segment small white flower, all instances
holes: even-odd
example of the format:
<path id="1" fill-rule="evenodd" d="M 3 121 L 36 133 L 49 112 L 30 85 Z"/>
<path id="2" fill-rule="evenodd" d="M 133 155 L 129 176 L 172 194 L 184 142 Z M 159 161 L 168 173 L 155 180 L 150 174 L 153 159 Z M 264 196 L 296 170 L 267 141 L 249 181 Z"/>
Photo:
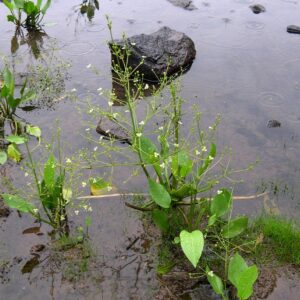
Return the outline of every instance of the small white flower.
<path id="1" fill-rule="evenodd" d="M 178 121 L 178 124 L 182 125 L 183 123 L 180 121 Z"/>
<path id="2" fill-rule="evenodd" d="M 159 129 L 161 131 L 164 129 L 163 126 L 160 126 Z"/>
<path id="3" fill-rule="evenodd" d="M 111 108 L 112 107 L 114 103 L 111 101 L 109 101 L 108 104 Z"/>
<path id="4" fill-rule="evenodd" d="M 89 213 L 90 212 L 94 211 L 93 210 L 91 206 L 88 208 Z"/>
<path id="5" fill-rule="evenodd" d="M 33 211 L 34 213 L 38 213 L 39 210 L 36 208 L 34 208 Z"/>
<path id="6" fill-rule="evenodd" d="M 65 216 L 63 214 L 60 218 L 61 221 L 64 221 L 65 220 Z"/>
<path id="7" fill-rule="evenodd" d="M 109 129 L 104 132 L 108 134 L 110 131 L 110 129 Z"/>
<path id="8" fill-rule="evenodd" d="M 99 92 L 98 95 L 101 96 L 103 95 L 103 92 Z"/>
<path id="9" fill-rule="evenodd" d="M 208 127 L 209 130 L 213 130 L 213 127 L 211 126 Z"/>
<path id="10" fill-rule="evenodd" d="M 112 188 L 111 186 L 107 186 L 108 193 L 109 192 L 113 189 Z"/>
<path id="11" fill-rule="evenodd" d="M 149 89 L 149 85 L 147 83 L 144 88 L 145 90 Z"/>
<path id="12" fill-rule="evenodd" d="M 125 113 L 129 113 L 129 110 L 125 110 Z"/>
<path id="13" fill-rule="evenodd" d="M 141 137 L 142 135 L 142 133 L 136 133 L 137 138 L 138 137 Z"/>
<path id="14" fill-rule="evenodd" d="M 146 56 L 142 55 L 142 57 L 143 59 L 148 58 Z"/>
<path id="15" fill-rule="evenodd" d="M 77 90 L 78 89 L 74 88 L 70 91 L 72 92 L 76 92 Z"/>
<path id="16" fill-rule="evenodd" d="M 79 210 L 75 210 L 74 212 L 76 216 L 77 215 L 79 214 Z"/>
<path id="17" fill-rule="evenodd" d="M 222 192 L 223 191 L 219 190 L 217 192 L 218 196 L 220 194 L 222 194 Z"/>
<path id="18" fill-rule="evenodd" d="M 100 136 L 99 139 L 99 141 L 102 141 L 103 140 L 103 136 Z"/>
<path id="19" fill-rule="evenodd" d="M 90 128 L 86 128 L 85 131 L 88 131 L 86 132 L 90 131 Z"/>
<path id="20" fill-rule="evenodd" d="M 146 122 L 143 121 L 139 122 L 139 125 L 145 125 L 145 123 Z"/>
<path id="21" fill-rule="evenodd" d="M 119 113 L 114 113 L 112 114 L 113 118 L 117 118 L 118 114 Z"/>
<path id="22" fill-rule="evenodd" d="M 86 187 L 87 184 L 84 180 L 81 184 L 83 188 Z"/>
<path id="23" fill-rule="evenodd" d="M 206 274 L 211 277 L 215 275 L 214 274 L 213 271 L 210 271 Z"/>
<path id="24" fill-rule="evenodd" d="M 201 152 L 200 152 L 196 149 L 195 153 L 197 156 L 201 154 Z"/>
<path id="25" fill-rule="evenodd" d="M 69 163 L 67 164 L 72 163 L 71 159 L 70 158 L 66 158 L 66 163 Z"/>
<path id="26" fill-rule="evenodd" d="M 206 146 L 202 146 L 201 149 L 202 152 L 207 152 L 207 150 Z"/>
<path id="27" fill-rule="evenodd" d="M 208 158 L 209 160 L 213 160 L 215 158 L 209 155 Z"/>
<path id="28" fill-rule="evenodd" d="M 88 69 L 89 69 L 93 66 L 90 64 L 89 64 L 85 67 Z"/>
<path id="29" fill-rule="evenodd" d="M 97 146 L 93 148 L 93 150 L 94 152 L 98 150 L 98 147 Z"/>
<path id="30" fill-rule="evenodd" d="M 89 111 L 89 113 L 92 113 L 94 110 L 92 107 Z"/>
<path id="31" fill-rule="evenodd" d="M 155 152 L 154 151 L 154 156 L 155 158 L 159 157 L 159 153 Z"/>
<path id="32" fill-rule="evenodd" d="M 102 92 L 102 87 L 100 87 L 96 90 L 100 92 L 101 90 Z"/>
<path id="33" fill-rule="evenodd" d="M 179 144 L 175 143 L 174 144 L 173 143 L 174 147 L 178 148 L 179 146 Z"/>
<path id="34" fill-rule="evenodd" d="M 134 46 L 137 44 L 133 42 L 132 43 L 131 41 L 131 45 Z"/>
<path id="35" fill-rule="evenodd" d="M 162 169 L 165 168 L 165 163 L 164 162 L 160 164 L 160 166 Z"/>
<path id="36" fill-rule="evenodd" d="M 27 176 L 29 175 L 26 171 L 24 175 L 25 177 L 29 177 Z"/>

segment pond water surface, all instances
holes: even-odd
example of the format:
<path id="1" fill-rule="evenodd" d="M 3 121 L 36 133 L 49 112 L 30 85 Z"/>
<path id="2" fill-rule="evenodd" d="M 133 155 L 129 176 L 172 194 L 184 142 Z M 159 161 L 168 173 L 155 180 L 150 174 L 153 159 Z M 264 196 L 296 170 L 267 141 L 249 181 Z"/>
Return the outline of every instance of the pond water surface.
<path id="1" fill-rule="evenodd" d="M 41 127 L 45 136 L 50 137 L 59 120 L 62 130 L 62 138 L 66 146 L 66 155 L 71 154 L 83 146 L 93 149 L 93 145 L 85 140 L 86 123 L 78 121 L 82 116 L 78 112 L 77 105 L 68 97 L 60 97 L 66 92 L 75 88 L 79 99 L 84 100 L 88 97 L 92 104 L 107 107 L 107 100 L 98 94 L 97 88 L 111 89 L 111 62 L 107 42 L 110 38 L 106 25 L 105 14 L 112 20 L 114 37 L 120 38 L 123 32 L 128 36 L 143 33 L 151 33 L 164 26 L 186 33 L 195 43 L 197 54 L 191 69 L 181 77 L 181 93 L 186 102 L 184 106 L 184 129 L 188 133 L 193 104 L 201 107 L 204 127 L 208 127 L 219 112 L 222 119 L 217 135 L 219 148 L 229 146 L 233 151 L 231 165 L 236 168 L 243 168 L 259 159 L 253 171 L 240 175 L 245 181 L 235 185 L 235 195 L 251 195 L 267 190 L 273 206 L 277 207 L 284 215 L 297 219 L 300 215 L 300 134 L 300 35 L 286 33 L 286 26 L 293 24 L 299 25 L 300 5 L 297 0 L 260 1 L 266 8 L 266 12 L 258 15 L 253 14 L 249 7 L 251 0 L 227 0 L 193 1 L 198 9 L 190 11 L 174 6 L 166 0 L 145 1 L 141 0 L 100 0 L 100 7 L 91 22 L 79 13 L 80 0 L 54 0 L 44 20 L 46 36 L 40 37 L 43 62 L 50 67 L 62 60 L 71 65 L 59 95 L 54 103 L 45 103 L 33 111 L 20 113 L 25 119 Z M 92 201 L 93 211 L 91 215 L 93 221 L 90 229 L 92 247 L 100 258 L 91 274 L 75 286 L 64 279 L 59 267 L 52 267 L 51 257 L 41 255 L 40 261 L 45 260 L 30 273 L 21 272 L 25 262 L 31 258 L 30 249 L 34 244 L 48 243 L 47 228 L 40 229 L 45 235 L 22 234 L 23 230 L 34 225 L 31 218 L 13 212 L 0 226 L 0 258 L 8 264 L 0 276 L 0 299 L 153 299 L 160 284 L 155 276 L 154 253 L 148 250 L 149 238 L 145 233 L 139 215 L 125 208 L 122 199 Z M 6 9 L 0 4 L 0 54 L 5 55 L 12 64 L 17 74 L 26 74 L 32 65 L 37 64 L 36 53 L 26 42 L 11 53 L 11 41 L 15 33 L 14 24 L 6 22 Z M 236 203 L 238 211 L 255 215 L 261 212 L 264 200 L 258 199 Z M 15 183 L 21 176 L 12 164 L 1 170 Z M 116 175 L 115 184 L 122 188 L 128 171 L 122 169 Z M 126 185 L 126 190 L 136 190 L 143 192 L 143 179 Z M 276 120 L 281 123 L 281 127 L 271 128 L 267 127 L 269 120 Z M 292 286 L 289 299 L 298 299 L 294 290 L 298 287 Z M 271 299 L 281 299 L 282 294 L 276 291 Z M 136 244 L 127 251 L 128 245 L 136 239 Z M 101 72 L 97 75 L 91 71 L 94 67 Z M 78 216 L 75 223 L 83 220 Z M 84 116 L 84 121 L 89 121 L 88 116 Z"/>

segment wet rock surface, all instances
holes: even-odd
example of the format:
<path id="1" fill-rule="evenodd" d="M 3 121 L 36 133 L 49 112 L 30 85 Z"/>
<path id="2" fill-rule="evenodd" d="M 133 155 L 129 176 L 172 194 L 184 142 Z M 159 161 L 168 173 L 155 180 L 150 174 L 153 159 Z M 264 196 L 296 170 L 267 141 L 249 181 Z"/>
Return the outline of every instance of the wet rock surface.
<path id="1" fill-rule="evenodd" d="M 110 139 L 115 139 L 121 141 L 125 143 L 131 144 L 129 134 L 128 132 L 114 121 L 104 117 L 102 117 L 99 122 L 96 128 L 96 132 Z"/>
<path id="2" fill-rule="evenodd" d="M 265 12 L 266 10 L 264 6 L 259 4 L 254 4 L 256 5 L 251 5 L 250 8 L 254 14 L 259 14 Z"/>
<path id="3" fill-rule="evenodd" d="M 197 8 L 193 3 L 193 1 L 189 0 L 166 0 L 171 3 L 175 6 L 180 7 L 187 10 L 196 10 Z"/>
<path id="4" fill-rule="evenodd" d="M 130 55 L 128 59 L 128 65 L 134 68 L 138 68 L 139 73 L 143 74 L 145 80 L 153 81 L 157 81 L 166 74 L 168 76 L 186 71 L 191 66 L 196 55 L 196 52 L 194 43 L 188 36 L 183 33 L 173 30 L 168 27 L 164 27 L 151 34 L 142 34 L 131 37 L 125 40 L 118 40 L 114 41 L 114 44 L 110 44 L 110 47 L 116 46 L 122 49 L 129 47 L 130 51 Z M 114 54 L 112 54 L 112 59 L 114 62 Z"/>
<path id="5" fill-rule="evenodd" d="M 261 268 L 259 274 L 259 276 L 257 280 L 254 285 L 254 295 L 250 298 L 253 299 L 265 299 L 272 293 L 276 286 L 277 281 L 276 272 L 276 271 L 270 268 Z"/>
<path id="6" fill-rule="evenodd" d="M 281 127 L 281 122 L 280 122 L 276 120 L 269 120 L 267 124 L 268 129 L 269 128 L 272 128 Z"/>
<path id="7" fill-rule="evenodd" d="M 300 26 L 293 25 L 289 25 L 287 28 L 287 32 L 296 34 L 300 34 Z"/>
<path id="8" fill-rule="evenodd" d="M 10 210 L 3 202 L 2 198 L 0 196 L 0 218 L 5 218 L 9 216 L 10 214 Z"/>

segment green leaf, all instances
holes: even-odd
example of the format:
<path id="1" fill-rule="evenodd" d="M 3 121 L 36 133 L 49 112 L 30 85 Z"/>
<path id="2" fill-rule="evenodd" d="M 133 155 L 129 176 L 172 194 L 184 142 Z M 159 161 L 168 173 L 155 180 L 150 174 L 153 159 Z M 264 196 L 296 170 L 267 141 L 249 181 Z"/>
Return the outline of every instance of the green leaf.
<path id="1" fill-rule="evenodd" d="M 97 178 L 90 178 L 89 181 L 91 192 L 92 195 L 100 195 L 107 191 L 107 188 L 111 186 L 112 185 L 108 182 L 99 177 L 95 177 Z M 104 190 L 105 188 L 105 192 Z"/>
<path id="2" fill-rule="evenodd" d="M 26 131 L 28 134 L 36 137 L 39 138 L 41 137 L 41 129 L 39 127 L 35 126 L 27 125 L 26 127 Z"/>
<path id="3" fill-rule="evenodd" d="M 223 296 L 224 294 L 224 286 L 222 281 L 221 278 L 216 275 L 207 267 L 206 268 L 206 272 L 207 278 L 211 286 L 216 294 Z"/>
<path id="4" fill-rule="evenodd" d="M 21 159 L 21 154 L 16 144 L 10 144 L 7 149 L 7 153 L 8 157 L 15 161 L 15 162 L 19 162 Z"/>
<path id="5" fill-rule="evenodd" d="M 204 238 L 202 233 L 200 230 L 196 230 L 192 232 L 191 233 L 185 230 L 184 230 L 180 232 L 180 241 L 181 247 L 185 255 L 195 268 L 196 268 L 201 256 L 203 250 L 204 244 Z"/>
<path id="6" fill-rule="evenodd" d="M 36 97 L 36 93 L 33 91 L 29 91 L 21 97 L 21 99 L 20 103 L 24 103 L 32 100 Z"/>
<path id="7" fill-rule="evenodd" d="M 13 96 L 14 92 L 14 79 L 13 75 L 10 70 L 6 67 L 5 68 L 3 72 L 3 75 L 4 83 L 8 88 L 10 95 Z"/>
<path id="8" fill-rule="evenodd" d="M 174 191 L 174 190 L 170 193 L 172 197 L 180 199 L 186 198 L 186 197 L 197 194 L 197 189 L 192 185 L 194 184 L 183 184 L 183 185 L 178 188 L 178 189 Z"/>
<path id="9" fill-rule="evenodd" d="M 14 143 L 18 145 L 26 143 L 29 140 L 25 137 L 16 135 L 11 135 L 7 137 L 6 136 L 6 140 L 11 143 Z"/>
<path id="10" fill-rule="evenodd" d="M 148 164 L 152 164 L 157 161 L 158 161 L 158 158 L 155 157 L 154 153 L 158 153 L 158 151 L 156 145 L 149 139 L 145 137 L 141 136 L 141 137 L 136 139 L 136 146 L 139 147 L 140 152 L 143 163 L 144 162 Z"/>
<path id="11" fill-rule="evenodd" d="M 171 197 L 163 185 L 157 183 L 151 179 L 148 179 L 148 181 L 149 193 L 153 201 L 160 206 L 164 208 L 169 208 L 171 204 Z"/>
<path id="12" fill-rule="evenodd" d="M 169 229 L 168 215 L 165 211 L 156 209 L 152 212 L 152 217 L 154 222 L 163 232 L 167 232 Z"/>
<path id="13" fill-rule="evenodd" d="M 231 205 L 231 194 L 228 190 L 224 189 L 221 189 L 218 193 L 213 199 L 211 203 L 210 208 L 211 214 L 215 214 L 218 217 L 222 216 L 226 213 L 227 213 Z"/>
<path id="14" fill-rule="evenodd" d="M 214 214 L 211 216 L 210 217 L 208 221 L 208 226 L 210 226 L 214 225 L 217 219 L 217 215 L 215 214 Z"/>
<path id="15" fill-rule="evenodd" d="M 42 0 L 37 0 L 36 7 L 40 10 L 42 2 Z"/>
<path id="16" fill-rule="evenodd" d="M 211 143 L 210 152 L 208 156 L 206 158 L 202 165 L 198 170 L 198 176 L 201 176 L 208 168 L 212 162 L 213 160 L 216 156 L 216 145 L 213 143 Z"/>
<path id="17" fill-rule="evenodd" d="M 247 228 L 248 224 L 248 218 L 246 217 L 239 217 L 233 220 L 232 220 L 222 228 L 222 233 L 225 238 L 231 238 L 235 237 L 240 234 Z"/>
<path id="18" fill-rule="evenodd" d="M 99 10 L 99 1 L 98 0 L 94 0 L 94 3 L 97 10 Z"/>
<path id="19" fill-rule="evenodd" d="M 73 195 L 72 189 L 68 188 L 63 188 L 63 197 L 67 202 L 68 204 L 71 200 Z"/>
<path id="20" fill-rule="evenodd" d="M 45 14 L 48 9 L 49 8 L 51 4 L 51 0 L 47 0 L 46 4 L 44 6 L 41 11 L 43 15 L 44 14 Z"/>
<path id="21" fill-rule="evenodd" d="M 54 187 L 55 183 L 55 179 L 56 163 L 55 158 L 53 154 L 50 154 L 50 155 L 47 161 L 44 166 L 44 177 L 45 185 L 49 191 L 52 191 Z"/>
<path id="22" fill-rule="evenodd" d="M 16 195 L 4 194 L 2 194 L 3 199 L 5 204 L 10 207 L 10 208 L 19 210 L 19 211 L 27 213 L 33 211 L 33 210 L 35 207 L 31 204 L 27 202 L 27 201 Z"/>
<path id="23" fill-rule="evenodd" d="M 6 0 L 3 0 L 4 5 L 12 12 L 14 10 L 14 6 L 13 5 L 10 1 Z"/>
<path id="24" fill-rule="evenodd" d="M 7 15 L 7 18 L 8 22 L 13 22 L 13 23 L 18 20 L 14 17 L 16 16 L 11 15 Z"/>
<path id="25" fill-rule="evenodd" d="M 1 165 L 5 164 L 7 160 L 7 156 L 6 152 L 2 151 L 0 151 L 0 165 Z"/>
<path id="26" fill-rule="evenodd" d="M 257 279 L 258 275 L 258 270 L 255 264 L 251 266 L 249 268 L 244 260 L 237 252 L 230 260 L 228 268 L 228 277 L 231 283 L 237 288 L 238 294 L 239 299 L 243 300 L 248 298 L 252 295 L 253 291 L 253 285 Z"/>
<path id="27" fill-rule="evenodd" d="M 243 300 L 248 298 L 252 295 L 253 291 L 253 286 L 258 277 L 258 270 L 256 266 L 257 265 L 252 265 L 241 273 L 239 277 L 237 285 L 238 295 L 239 299 Z"/>
<path id="28" fill-rule="evenodd" d="M 183 178 L 187 176 L 191 171 L 193 167 L 193 161 L 189 158 L 188 154 L 184 151 L 180 151 L 172 157 L 172 173 L 177 177 L 179 176 Z"/>
<path id="29" fill-rule="evenodd" d="M 232 284 L 236 287 L 237 287 L 240 274 L 245 270 L 248 268 L 248 267 L 244 259 L 237 253 L 230 259 L 228 269 L 228 278 Z"/>
<path id="30" fill-rule="evenodd" d="M 23 9 L 25 0 L 14 0 L 16 10 L 17 9 Z"/>

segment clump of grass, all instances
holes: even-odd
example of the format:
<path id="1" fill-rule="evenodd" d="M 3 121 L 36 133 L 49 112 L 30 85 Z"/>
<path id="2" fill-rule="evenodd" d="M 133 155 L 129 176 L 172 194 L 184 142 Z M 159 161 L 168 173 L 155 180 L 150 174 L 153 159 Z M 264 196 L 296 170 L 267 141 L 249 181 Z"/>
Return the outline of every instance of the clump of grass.
<path id="1" fill-rule="evenodd" d="M 263 234 L 263 241 L 257 250 L 265 253 L 269 253 L 275 255 L 276 259 L 281 262 L 290 263 L 297 265 L 300 265 L 300 227 L 296 225 L 293 221 L 287 220 L 281 217 L 275 216 L 266 215 L 259 218 L 254 222 L 253 227 L 254 231 Z"/>

